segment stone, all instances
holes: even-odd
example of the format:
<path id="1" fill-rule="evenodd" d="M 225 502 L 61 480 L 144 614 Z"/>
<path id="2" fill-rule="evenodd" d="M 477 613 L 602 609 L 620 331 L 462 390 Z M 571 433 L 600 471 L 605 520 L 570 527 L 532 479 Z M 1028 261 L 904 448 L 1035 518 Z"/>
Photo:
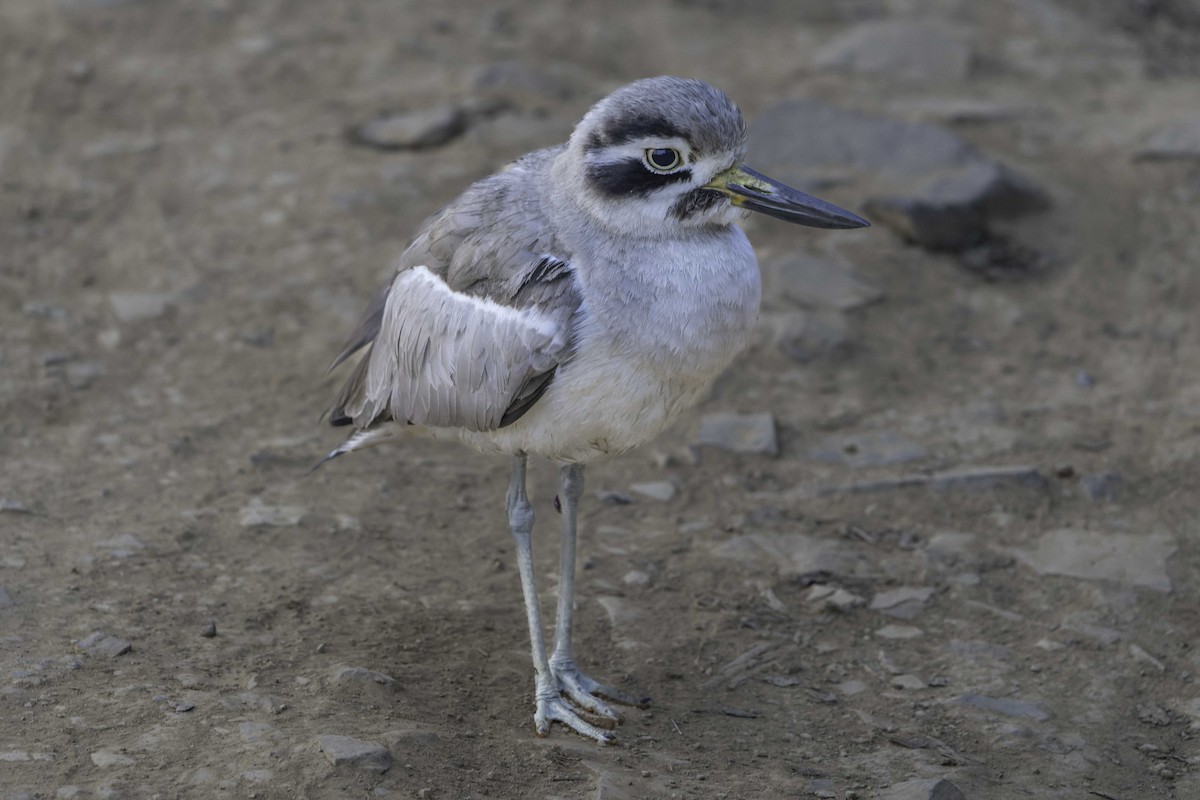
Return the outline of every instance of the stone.
<path id="1" fill-rule="evenodd" d="M 117 134 L 92 141 L 84 145 L 81 152 L 82 157 L 86 160 L 97 160 L 149 154 L 158 150 L 161 146 L 161 141 L 153 135 L 136 136 Z"/>
<path id="2" fill-rule="evenodd" d="M 1157 129 L 1148 135 L 1136 152 L 1138 158 L 1149 160 L 1174 160 L 1179 159 L 1200 160 L 1200 115 L 1195 115 L 1190 117 L 1172 122 Z"/>
<path id="3" fill-rule="evenodd" d="M 819 584 L 813 584 L 806 599 L 809 604 L 818 605 L 833 610 L 844 612 L 866 605 L 865 599 L 842 588 Z"/>
<path id="4" fill-rule="evenodd" d="M 717 413 L 704 415 L 701 420 L 700 427 L 696 440 L 696 444 L 711 446 L 737 453 L 777 456 L 779 452 L 774 415 L 767 413 Z"/>
<path id="5" fill-rule="evenodd" d="M 852 679 L 836 684 L 835 688 L 842 694 L 847 697 L 859 694 L 866 690 L 867 687 L 865 683 L 856 679 Z"/>
<path id="6" fill-rule="evenodd" d="M 380 672 L 360 667 L 342 666 L 335 669 L 333 676 L 333 683 L 341 685 L 372 685 L 381 687 L 390 691 L 396 691 L 399 687 L 397 681 L 390 676 Z"/>
<path id="7" fill-rule="evenodd" d="M 1089 499 L 1099 502 L 1113 502 L 1117 500 L 1124 483 L 1123 478 L 1118 473 L 1107 471 L 1096 473 L 1086 474 L 1080 477 L 1080 485 Z"/>
<path id="8" fill-rule="evenodd" d="M 927 456 L 927 451 L 921 444 L 901 437 L 891 432 L 881 432 L 858 434 L 835 434 L 824 437 L 815 445 L 807 449 L 804 454 L 805 458 L 816 461 L 842 464 L 853 467 L 884 466 L 918 460 Z"/>
<path id="9" fill-rule="evenodd" d="M 129 291 L 115 291 L 109 293 L 108 298 L 114 314 L 120 322 L 129 323 L 140 322 L 160 318 L 176 300 L 175 294 L 163 292 Z"/>
<path id="10" fill-rule="evenodd" d="M 215 620 L 210 620 L 202 627 L 200 635 L 205 638 L 214 638 L 217 634 L 217 629 Z"/>
<path id="11" fill-rule="evenodd" d="M 25 514 L 33 514 L 32 510 L 23 502 L 17 499 L 9 497 L 0 497 L 0 513 Z"/>
<path id="12" fill-rule="evenodd" d="M 910 620 L 914 618 L 923 610 L 926 603 L 936 590 L 932 587 L 902 587 L 895 589 L 877 593 L 870 604 L 870 608 L 886 615 L 905 620 Z"/>
<path id="13" fill-rule="evenodd" d="M 458 136 L 466 129 L 467 115 L 460 106 L 445 105 L 434 108 L 400 112 L 379 116 L 358 125 L 352 129 L 350 136 L 352 142 L 377 149 L 385 150 L 416 149 L 440 146 Z"/>
<path id="14" fill-rule="evenodd" d="M 887 639 L 909 639 L 923 636 L 923 631 L 916 627 L 904 625 L 887 625 L 875 631 L 874 635 Z"/>
<path id="15" fill-rule="evenodd" d="M 340 735 L 323 734 L 316 737 L 320 749 L 330 763 L 335 766 L 350 766 L 367 771 L 383 774 L 391 767 L 390 752 L 380 744 Z"/>
<path id="16" fill-rule="evenodd" d="M 662 502 L 668 502 L 674 498 L 677 492 L 677 489 L 674 483 L 669 481 L 654 481 L 631 484 L 630 488 L 632 492 Z"/>
<path id="17" fill-rule="evenodd" d="M 961 81 L 967 77 L 971 69 L 973 57 L 969 31 L 962 27 L 936 21 L 896 19 L 864 22 L 826 43 L 813 54 L 812 65 L 824 69 L 841 69 L 857 73 L 886 75 L 888 80 L 896 79 L 921 83 L 923 89 L 928 83 Z"/>
<path id="18" fill-rule="evenodd" d="M 127 756 L 109 751 L 100 750 L 90 754 L 90 758 L 93 764 L 98 767 L 103 768 L 118 766 L 126 766 L 134 764 L 134 759 Z"/>
<path id="19" fill-rule="evenodd" d="M 245 780 L 252 783 L 265 783 L 273 780 L 273 774 L 271 770 L 265 769 L 252 769 L 241 772 L 241 777 Z"/>
<path id="20" fill-rule="evenodd" d="M 801 252 L 771 263 L 769 270 L 774 291 L 796 304 L 805 307 L 829 308 L 840 311 L 847 311 L 862 307 L 883 299 L 883 293 L 879 288 L 867 283 L 858 277 L 851 265 Z"/>
<path id="21" fill-rule="evenodd" d="M 1013 549 L 1011 553 L 1037 573 L 1119 583 L 1167 593 L 1172 591 L 1172 582 L 1166 571 L 1167 560 L 1177 551 L 1177 545 L 1172 537 L 1162 532 L 1141 535 L 1062 528 L 1044 533 L 1032 549 Z"/>
<path id="22" fill-rule="evenodd" d="M 849 170 L 901 185 L 978 161 L 980 155 L 966 140 L 946 128 L 926 123 L 911 123 L 838 107 L 813 99 L 797 99 L 775 104 L 755 119 L 750 127 L 749 152 L 754 154 L 756 167 L 782 180 L 829 170 Z"/>
<path id="23" fill-rule="evenodd" d="M 610 620 L 611 625 L 615 628 L 620 628 L 628 626 L 637 621 L 639 614 L 637 607 L 622 598 L 614 596 L 600 596 L 596 598 L 597 602 L 606 612 Z"/>
<path id="24" fill-rule="evenodd" d="M 819 359 L 845 357 L 853 351 L 854 339 L 846 314 L 828 309 L 780 313 L 765 313 L 761 315 L 761 323 L 766 334 L 784 355 L 800 364 L 807 364 Z"/>
<path id="25" fill-rule="evenodd" d="M 119 559 L 129 558 L 146 547 L 145 543 L 130 533 L 124 533 L 112 539 L 104 540 L 96 543 L 96 547 L 107 550 L 112 557 Z"/>
<path id="26" fill-rule="evenodd" d="M 6 587 L 0 585 L 0 610 L 10 609 L 15 607 L 16 603 L 11 594 Z"/>
<path id="27" fill-rule="evenodd" d="M 998 698 L 975 694 L 965 694 L 957 699 L 958 703 L 966 706 L 1000 714 L 1005 716 L 1030 718 L 1039 721 L 1045 721 L 1051 718 L 1052 714 L 1041 706 L 1033 702 L 1009 698 Z"/>
<path id="28" fill-rule="evenodd" d="M 280 730 L 266 723 L 250 721 L 240 722 L 238 727 L 239 735 L 244 742 L 252 744 L 270 743 L 280 738 Z"/>
<path id="29" fill-rule="evenodd" d="M 1049 204 L 1046 193 L 1025 176 L 994 162 L 977 162 L 938 178 L 906 195 L 873 197 L 866 203 L 865 212 L 872 219 L 890 228 L 905 240 L 930 250 L 959 252 L 983 244 L 990 236 L 988 221 L 998 218 L 1008 218 L 1043 209 Z"/>
<path id="30" fill-rule="evenodd" d="M 261 499 L 256 497 L 245 507 L 240 511 L 239 522 L 244 527 L 293 527 L 299 524 L 307 512 L 304 508 L 296 506 L 269 506 L 264 504 Z"/>
<path id="31" fill-rule="evenodd" d="M 638 588 L 645 587 L 651 584 L 651 577 L 647 572 L 640 570 L 630 570 L 623 576 L 622 581 L 625 585 Z"/>
<path id="32" fill-rule="evenodd" d="M 123 655 L 131 651 L 132 647 L 130 642 L 107 634 L 101 631 L 96 631 L 78 642 L 79 647 L 94 656 L 107 656 L 113 658 Z"/>
<path id="33" fill-rule="evenodd" d="M 930 778 L 926 779 L 914 779 L 895 784 L 883 790 L 878 796 L 879 800 L 966 800 L 966 795 L 952 782 L 944 778 Z"/>
<path id="34" fill-rule="evenodd" d="M 80 391 L 87 389 L 97 380 L 105 375 L 106 371 L 103 365 L 95 362 L 82 362 L 70 364 L 66 367 L 65 375 L 68 386 L 74 390 Z"/>
<path id="35" fill-rule="evenodd" d="M 915 691 L 927 688 L 927 683 L 916 675 L 908 674 L 902 674 L 893 677 L 890 684 L 893 688 L 906 691 Z"/>

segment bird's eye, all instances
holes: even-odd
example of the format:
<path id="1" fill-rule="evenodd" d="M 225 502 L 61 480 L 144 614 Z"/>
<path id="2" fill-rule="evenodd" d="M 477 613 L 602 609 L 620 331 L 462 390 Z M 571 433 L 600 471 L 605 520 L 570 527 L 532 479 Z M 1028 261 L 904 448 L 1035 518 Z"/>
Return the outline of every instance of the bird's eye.
<path id="1" fill-rule="evenodd" d="M 655 172 L 665 173 L 672 172 L 682 165 L 683 160 L 679 151 L 673 148 L 649 148 L 644 151 L 644 162 L 649 169 Z"/>

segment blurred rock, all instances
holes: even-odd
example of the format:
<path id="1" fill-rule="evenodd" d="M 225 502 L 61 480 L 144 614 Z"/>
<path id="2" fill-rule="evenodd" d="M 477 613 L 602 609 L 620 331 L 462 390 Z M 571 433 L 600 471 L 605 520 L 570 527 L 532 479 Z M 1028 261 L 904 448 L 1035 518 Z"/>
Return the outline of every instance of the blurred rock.
<path id="1" fill-rule="evenodd" d="M 806 599 L 809 604 L 843 612 L 866 605 L 865 599 L 849 592 L 842 588 L 818 584 L 813 584 Z"/>
<path id="2" fill-rule="evenodd" d="M 333 683 L 340 685 L 352 685 L 375 686 L 381 687 L 390 691 L 394 691 L 399 688 L 396 679 L 383 673 L 360 667 L 343 666 L 336 669 L 333 674 Z"/>
<path id="3" fill-rule="evenodd" d="M 160 318 L 175 301 L 175 295 L 171 293 L 158 292 L 124 291 L 109 292 L 109 301 L 115 315 L 119 321 L 128 323 Z"/>
<path id="4" fill-rule="evenodd" d="M 916 638 L 924 635 L 924 632 L 919 628 L 913 626 L 901 625 L 887 625 L 874 631 L 874 635 L 886 639 L 905 639 Z"/>
<path id="5" fill-rule="evenodd" d="M 1080 477 L 1080 484 L 1089 499 L 1100 502 L 1112 502 L 1117 500 L 1124 483 L 1123 478 L 1118 473 L 1107 471 L 1096 473 L 1086 474 Z"/>
<path id="6" fill-rule="evenodd" d="M 316 736 L 319 746 L 329 762 L 335 766 L 349 765 L 369 772 L 384 773 L 391 767 L 391 759 L 388 750 L 380 744 L 356 739 L 340 735 L 323 734 Z"/>
<path id="7" fill-rule="evenodd" d="M 106 656 L 113 658 L 123 655 L 131 651 L 132 647 L 130 642 L 107 634 L 101 631 L 95 631 L 77 643 L 80 648 L 92 655 L 99 656 Z"/>
<path id="8" fill-rule="evenodd" d="M 467 115 L 463 108 L 453 105 L 445 105 L 440 107 L 381 115 L 356 126 L 350 132 L 350 140 L 357 144 L 383 150 L 418 149 L 442 145 L 459 135 L 466 129 Z"/>
<path id="9" fill-rule="evenodd" d="M 1012 698 L 998 698 L 975 694 L 965 694 L 956 701 L 966 706 L 1013 717 L 1025 717 L 1040 721 L 1045 721 L 1051 718 L 1051 713 L 1036 703 Z"/>
<path id="10" fill-rule="evenodd" d="M 95 766 L 102 768 L 117 766 L 128 766 L 134 764 L 134 760 L 128 756 L 110 751 L 100 750 L 90 754 L 90 759 Z"/>
<path id="11" fill-rule="evenodd" d="M 636 606 L 620 597 L 612 596 L 600 596 L 595 599 L 606 612 L 610 620 L 611 625 L 615 628 L 622 628 L 630 625 L 638 619 L 639 612 Z"/>
<path id="12" fill-rule="evenodd" d="M 630 489 L 635 493 L 662 502 L 668 502 L 674 498 L 677 492 L 675 484 L 669 481 L 653 481 L 631 484 Z"/>
<path id="13" fill-rule="evenodd" d="M 1200 114 L 1170 123 L 1158 129 L 1150 134 L 1136 152 L 1138 158 L 1149 160 L 1200 159 Z"/>
<path id="14" fill-rule="evenodd" d="M 777 456 L 779 451 L 776 433 L 775 419 L 771 413 L 739 414 L 735 413 L 719 413 L 703 415 L 695 444 L 712 446 L 737 453 Z"/>
<path id="15" fill-rule="evenodd" d="M 967 800 L 966 795 L 952 782 L 943 778 L 931 778 L 927 779 L 915 779 L 896 784 L 881 791 L 878 796 L 879 800 Z"/>
<path id="16" fill-rule="evenodd" d="M 973 59 L 970 31 L 961 26 L 935 21 L 907 20 L 877 20 L 863 23 L 828 42 L 814 53 L 811 64 L 818 68 L 836 68 L 864 74 L 885 74 L 889 80 L 896 79 L 927 83 L 961 81 L 969 75 Z"/>
<path id="17" fill-rule="evenodd" d="M 966 166 L 982 158 L 972 146 L 956 134 L 939 126 L 923 123 L 912 123 L 840 108 L 812 99 L 788 100 L 771 107 L 752 122 L 748 149 L 754 156 L 756 168 L 781 179 L 794 179 L 832 170 L 850 171 L 900 184 L 914 179 L 925 180 L 930 175 L 944 170 Z"/>
<path id="18" fill-rule="evenodd" d="M 118 134 L 93 141 L 84 145 L 81 152 L 82 157 L 86 160 L 97 160 L 153 153 L 161 147 L 160 139 L 152 135 L 139 136 L 135 135 L 122 135 Z"/>
<path id="19" fill-rule="evenodd" d="M 8 590 L 2 585 L 0 585 L 0 610 L 9 609 L 15 607 L 16 603 Z"/>
<path id="20" fill-rule="evenodd" d="M 841 312 L 825 309 L 820 311 L 764 312 L 760 317 L 760 329 L 768 342 L 776 346 L 781 353 L 800 364 L 806 364 L 820 359 L 846 357 L 854 350 L 854 340 L 847 316 Z"/>
<path id="21" fill-rule="evenodd" d="M 841 311 L 847 311 L 876 302 L 884 296 L 881 290 L 861 280 L 850 265 L 833 261 L 802 252 L 798 252 L 771 264 L 770 271 L 774 291 L 800 306 L 829 308 Z"/>
<path id="22" fill-rule="evenodd" d="M 824 176 L 861 183 L 859 193 L 870 196 L 864 215 L 893 229 L 907 240 L 931 249 L 958 251 L 982 244 L 988 237 L 988 220 L 1036 211 L 1046 207 L 1048 194 L 1028 179 L 982 153 L 952 131 L 934 124 L 909 122 L 834 107 L 815 100 L 790 100 L 772 107 L 755 120 L 750 132 L 750 148 L 758 165 L 769 174 L 803 184 Z"/>
<path id="23" fill-rule="evenodd" d="M 239 523 L 244 527 L 292 527 L 298 525 L 307 512 L 305 508 L 294 506 L 270 506 L 263 504 L 261 498 L 253 498 L 248 506 L 242 509 L 239 516 Z"/>
<path id="24" fill-rule="evenodd" d="M 916 675 L 908 674 L 894 676 L 890 682 L 892 688 L 908 691 L 916 691 L 928 688 L 927 683 Z"/>
<path id="25" fill-rule="evenodd" d="M 1166 592 L 1172 591 L 1172 582 L 1166 571 L 1167 560 L 1178 550 L 1173 537 L 1161 532 L 1144 535 L 1088 531 L 1063 527 L 1043 534 L 1033 549 L 1012 549 L 1012 554 L 1039 574 L 1049 574 L 1093 580 L 1104 580 Z"/>
<path id="26" fill-rule="evenodd" d="M 872 220 L 884 224 L 906 240 L 931 250 L 959 251 L 981 244 L 988 236 L 988 219 L 1009 217 L 1045 208 L 1048 203 L 1046 193 L 1028 179 L 997 163 L 979 162 L 935 180 L 907 196 L 873 198 L 866 203 L 865 212 Z"/>
<path id="27" fill-rule="evenodd" d="M 935 592 L 934 587 L 900 587 L 895 589 L 877 593 L 870 604 L 870 609 L 879 611 L 886 615 L 905 620 L 910 620 L 916 617 L 924 609 L 925 605 Z"/>

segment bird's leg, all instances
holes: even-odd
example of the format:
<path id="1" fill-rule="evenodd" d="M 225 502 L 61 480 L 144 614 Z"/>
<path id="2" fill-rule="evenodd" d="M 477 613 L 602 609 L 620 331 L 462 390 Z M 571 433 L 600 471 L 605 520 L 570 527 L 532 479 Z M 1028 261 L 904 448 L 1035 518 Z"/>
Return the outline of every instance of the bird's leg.
<path id="1" fill-rule="evenodd" d="M 562 467 L 560 488 L 562 527 L 560 555 L 560 577 L 557 610 L 555 648 L 549 660 L 550 668 L 557 680 L 560 690 L 579 706 L 613 723 L 619 722 L 622 718 L 619 712 L 603 701 L 601 697 L 623 704 L 645 706 L 649 699 L 640 700 L 594 680 L 579 670 L 573 659 L 572 642 L 577 514 L 578 503 L 584 490 L 584 467 L 576 463 Z"/>
<path id="2" fill-rule="evenodd" d="M 540 736 L 548 735 L 551 723 L 555 721 L 565 724 L 582 735 L 604 743 L 613 741 L 614 735 L 587 722 L 561 697 L 559 685 L 548 663 L 534 576 L 531 540 L 535 514 L 526 494 L 525 485 L 527 456 L 523 453 L 514 457 L 511 477 L 506 499 L 509 524 L 514 538 L 530 633 L 532 656 L 536 675 L 535 690 L 536 711 L 534 717 L 536 733 Z"/>

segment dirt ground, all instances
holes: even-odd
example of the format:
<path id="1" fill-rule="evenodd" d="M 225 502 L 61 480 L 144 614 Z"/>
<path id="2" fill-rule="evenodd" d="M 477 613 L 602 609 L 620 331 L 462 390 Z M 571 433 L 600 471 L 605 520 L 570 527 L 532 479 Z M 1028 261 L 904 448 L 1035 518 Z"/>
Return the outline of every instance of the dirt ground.
<path id="1" fill-rule="evenodd" d="M 4 0 L 0 15 L 0 797 L 851 798 L 1200 798 L 1198 455 L 1200 448 L 1200 161 L 1137 157 L 1145 136 L 1200 111 L 1200 15 L 1183 2 L 1093 3 L 1085 0 L 756 2 L 397 2 Z M 544 741 L 532 734 L 532 676 L 518 579 L 502 507 L 508 461 L 426 441 L 354 455 L 306 472 L 341 436 L 318 422 L 337 380 L 323 370 L 417 224 L 469 183 L 525 151 L 561 141 L 588 105 L 628 79 L 666 73 L 698 77 L 724 88 L 753 118 L 792 97 L 944 126 L 1041 184 L 1052 202 L 1012 228 L 1045 262 L 1031 274 L 979 277 L 956 257 L 907 244 L 885 226 L 840 235 L 755 219 L 747 225 L 767 275 L 762 335 L 699 408 L 644 450 L 589 469 L 582 521 L 576 648 L 586 671 L 654 698 L 650 710 L 629 710 L 616 747 L 601 748 L 557 729 Z M 863 23 L 932 18 L 951 27 L 971 57 L 964 72 L 940 77 L 817 65 L 813 53 Z M 782 295 L 776 265 L 798 250 L 836 256 L 882 299 L 841 310 L 800 308 Z M 353 144 L 345 131 L 380 112 L 436 108 L 452 102 L 467 110 L 462 134 L 437 147 L 386 152 Z M 693 446 L 701 416 L 719 412 L 772 413 L 779 429 L 779 457 Z M 543 609 L 550 615 L 557 555 L 553 464 L 531 465 Z M 363 762 L 333 765 L 317 738 L 332 734 L 382 746 Z M 771 325 L 797 319 L 829 346 L 799 354 L 778 346 Z M 830 182 L 822 194 L 855 210 L 867 199 L 855 182 Z M 629 488 L 645 481 L 676 487 L 665 501 Z"/>

